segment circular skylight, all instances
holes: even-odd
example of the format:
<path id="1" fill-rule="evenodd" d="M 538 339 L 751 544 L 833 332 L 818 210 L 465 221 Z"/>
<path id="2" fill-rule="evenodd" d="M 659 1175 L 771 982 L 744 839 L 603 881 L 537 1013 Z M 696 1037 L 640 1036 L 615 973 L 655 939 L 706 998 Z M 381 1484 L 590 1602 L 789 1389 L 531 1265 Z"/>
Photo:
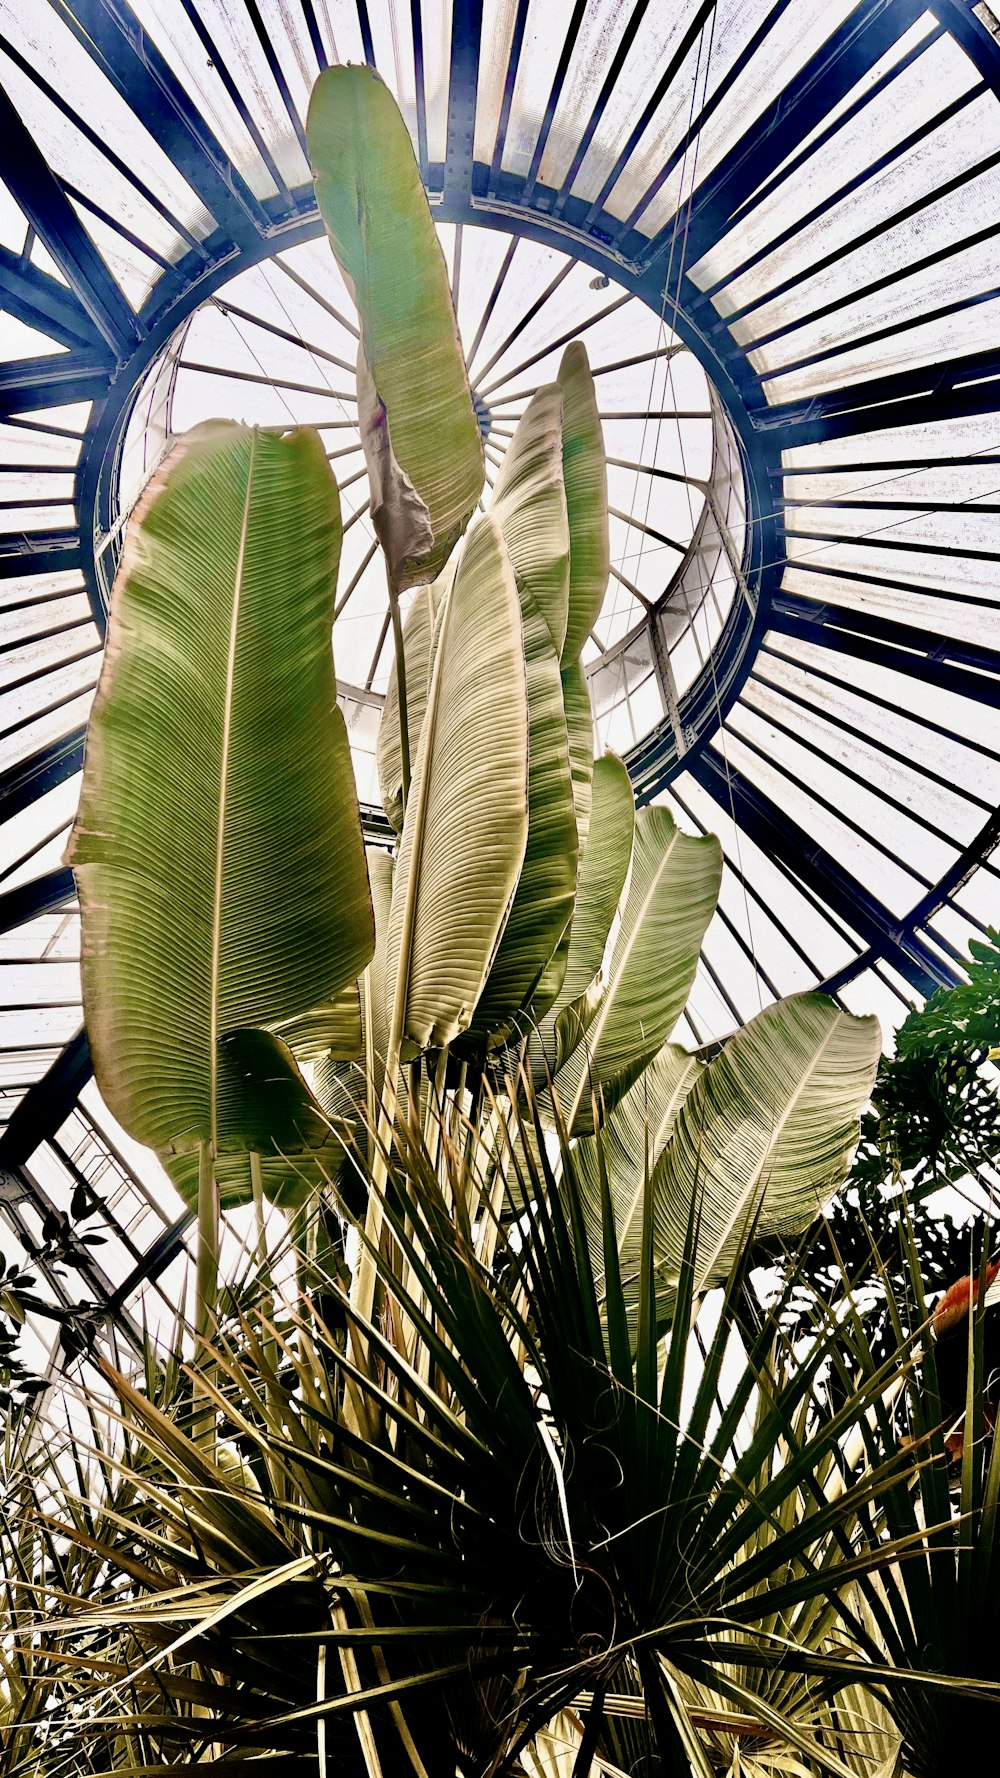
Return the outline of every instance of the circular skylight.
<path id="1" fill-rule="evenodd" d="M 595 377 L 608 457 L 612 568 L 604 605 L 585 650 L 599 746 L 625 754 L 666 721 L 684 748 L 695 736 L 681 733 L 680 700 L 707 667 L 740 585 L 746 499 L 735 438 L 702 366 L 659 314 L 616 282 L 549 246 L 490 227 L 438 225 L 485 443 L 485 503 L 515 426 L 535 390 L 553 379 L 568 341 L 584 341 Z M 379 801 L 373 756 L 380 709 L 392 666 L 392 642 L 383 566 L 369 515 L 369 487 L 357 424 L 356 388 L 357 320 L 354 304 L 324 238 L 300 245 L 235 275 L 185 321 L 141 384 L 123 440 L 118 476 L 116 536 L 144 482 L 179 433 L 205 419 L 224 417 L 268 427 L 318 426 L 342 494 L 344 534 L 334 645 L 340 695 L 351 732 L 359 794 L 369 804 Z"/>

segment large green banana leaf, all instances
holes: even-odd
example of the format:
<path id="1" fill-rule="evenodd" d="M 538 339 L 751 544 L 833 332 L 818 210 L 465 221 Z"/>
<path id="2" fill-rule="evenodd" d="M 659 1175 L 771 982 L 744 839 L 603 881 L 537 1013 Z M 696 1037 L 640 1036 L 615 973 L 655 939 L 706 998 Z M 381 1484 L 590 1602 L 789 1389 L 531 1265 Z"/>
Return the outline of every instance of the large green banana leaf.
<path id="1" fill-rule="evenodd" d="M 759 1234 L 795 1235 L 801 1232 L 842 1184 L 858 1139 L 860 1114 L 870 1094 L 881 1049 L 878 1020 L 844 1013 L 825 995 L 806 992 L 772 1004 L 736 1033 L 702 1072 L 682 1107 L 652 1175 L 654 1245 L 659 1269 L 657 1282 L 670 1289 L 676 1282 L 693 1196 L 697 1197 L 699 1220 L 697 1286 L 703 1290 L 726 1277 L 736 1250 L 756 1216 Z"/>
<path id="2" fill-rule="evenodd" d="M 469 1026 L 499 942 L 523 863 L 527 836 L 528 704 L 518 591 L 499 525 L 488 513 L 470 530 L 452 588 L 442 604 L 426 706 L 394 879 L 388 941 L 387 979 L 391 1001 L 389 1052 L 395 1040 L 418 1049 L 448 1044 Z"/>
<path id="3" fill-rule="evenodd" d="M 526 589 L 547 625 L 558 665 L 565 639 L 568 610 L 570 567 L 570 535 L 563 472 L 563 393 L 558 383 L 541 387 L 527 405 L 508 446 L 493 489 L 491 509 L 501 527 L 519 588 Z"/>
<path id="4" fill-rule="evenodd" d="M 361 329 L 358 368 L 359 419 L 371 486 L 373 521 L 397 590 L 436 577 L 474 511 L 484 483 L 483 446 L 458 333 L 446 267 L 404 120 L 391 93 L 372 67 L 332 66 L 319 75 L 310 102 L 306 132 L 318 204 L 339 264 L 356 300 Z"/>
<path id="5" fill-rule="evenodd" d="M 223 1211 L 248 1201 L 252 1194 L 249 1153 L 257 1155 L 263 1195 L 287 1210 L 303 1204 L 318 1190 L 340 1164 L 344 1146 L 338 1133 L 341 1111 L 329 1115 L 310 1091 L 289 1048 L 278 1036 L 265 1030 L 251 1028 L 230 1032 L 219 1041 L 218 1090 L 221 1128 L 239 1127 L 240 1146 L 219 1151 L 212 1167 Z M 199 1154 L 191 1151 L 164 1153 L 162 1162 L 179 1192 L 192 1205 L 198 1201 Z"/>
<path id="6" fill-rule="evenodd" d="M 578 659 L 601 610 L 610 571 L 610 555 L 606 459 L 595 388 L 584 344 L 579 339 L 568 344 L 560 365 L 557 378 L 564 395 L 563 442 L 564 476 L 571 542 L 568 622 L 562 650 L 563 666 L 570 666 Z"/>
<path id="7" fill-rule="evenodd" d="M 638 1305 L 642 1250 L 642 1211 L 647 1183 L 689 1093 L 706 1065 L 678 1044 L 665 1044 L 594 1136 L 585 1136 L 575 1146 L 575 1167 L 594 1275 L 603 1290 L 603 1217 L 601 1213 L 601 1156 L 609 1186 L 626 1307 L 632 1315 Z M 670 1300 L 658 1290 L 657 1299 L 661 1318 Z"/>
<path id="8" fill-rule="evenodd" d="M 574 1148 L 575 1168 L 582 1187 L 581 1200 L 594 1274 L 600 1284 L 604 1276 L 602 1201 L 598 1144 L 603 1146 L 603 1158 L 615 1221 L 623 1284 L 629 1309 L 637 1306 L 645 1187 L 680 1112 L 704 1065 L 677 1044 L 665 1044 L 608 1117 L 600 1133 L 580 1139 Z"/>
<path id="9" fill-rule="evenodd" d="M 246 1153 L 267 1130 L 272 1083 L 275 1125 L 290 1152 L 289 1095 L 300 1094 L 303 1148 L 315 1135 L 304 1086 L 283 1046 L 275 1044 L 276 1075 L 231 1066 L 224 1040 L 233 1032 L 285 1023 L 332 999 L 364 968 L 374 944 L 372 909 L 345 723 L 338 708 L 330 640 L 341 533 L 339 497 L 317 433 L 303 430 L 285 437 L 215 422 L 190 432 L 148 487 L 131 520 L 112 604 L 106 657 L 88 736 L 82 798 L 70 849 L 81 901 L 85 1015 L 97 1081 L 113 1113 L 135 1138 L 164 1154 L 195 1151 L 206 1142 L 238 1177 L 231 1194 L 250 1196 Z"/>
<path id="10" fill-rule="evenodd" d="M 362 1053 L 363 1035 L 360 988 L 358 981 L 346 985 L 334 999 L 290 1020 L 278 1023 L 272 1029 L 288 1047 L 299 1062 L 312 1062 L 331 1054 L 342 1060 L 357 1058 Z"/>
<path id="11" fill-rule="evenodd" d="M 532 1067 L 538 1087 L 543 1086 L 547 1072 L 557 1070 L 556 1023 L 559 1012 L 583 996 L 600 970 L 611 928 L 625 884 L 632 852 L 635 822 L 634 794 L 626 767 L 616 756 L 609 754 L 595 762 L 593 770 L 592 812 L 587 843 L 580 860 L 574 911 L 564 951 L 563 978 L 548 1012 L 539 1021 L 531 1043 Z"/>
<path id="12" fill-rule="evenodd" d="M 593 799 L 594 747 L 592 708 L 587 680 L 581 662 L 577 661 L 561 674 L 563 705 L 566 719 L 576 832 L 576 847 L 578 874 L 589 831 Z M 566 928 L 542 975 L 535 992 L 534 1001 L 538 1007 L 550 1007 L 561 989 L 566 971 L 572 924 Z"/>
<path id="13" fill-rule="evenodd" d="M 556 1091 L 570 1132 L 581 1135 L 593 1129 L 592 1092 L 601 1089 L 606 1109 L 612 1109 L 667 1040 L 684 1007 L 694 977 L 704 933 L 715 910 L 721 878 L 722 850 L 714 835 L 694 838 L 679 831 L 666 808 L 645 808 L 636 815 L 630 879 L 605 986 L 594 1011 L 593 996 L 585 1010 L 576 1001 L 565 1009 L 557 1023 L 557 1048 L 566 1052 L 565 1032 L 586 1033 L 556 1077 Z"/>
<path id="14" fill-rule="evenodd" d="M 581 661 L 564 668 L 561 675 L 564 705 L 569 741 L 574 803 L 576 815 L 578 852 L 581 857 L 586 846 L 591 816 L 594 755 L 593 715 L 588 683 Z"/>
<path id="15" fill-rule="evenodd" d="M 577 829 L 567 727 L 558 652 L 565 623 L 569 546 L 562 479 L 561 390 L 553 384 L 537 392 L 519 423 L 496 484 L 491 511 L 501 527 L 517 583 L 521 610 L 529 715 L 528 834 L 525 857 L 510 913 L 469 1032 L 477 1040 L 508 1035 L 516 1015 L 529 1004 L 536 1015 L 544 1010 L 558 988 L 560 971 L 546 972 L 570 923 L 577 884 Z M 545 971 L 544 1000 L 537 990 Z"/>
<path id="16" fill-rule="evenodd" d="M 403 626 L 403 653 L 405 672 L 408 753 L 411 761 L 415 757 L 426 704 L 436 619 L 445 593 L 452 584 L 459 557 L 454 553 L 439 577 L 433 582 L 416 589 Z M 401 832 L 403 820 L 403 781 L 398 682 L 394 671 L 390 677 L 380 722 L 377 745 L 377 763 L 381 796 L 386 815 L 397 835 Z"/>

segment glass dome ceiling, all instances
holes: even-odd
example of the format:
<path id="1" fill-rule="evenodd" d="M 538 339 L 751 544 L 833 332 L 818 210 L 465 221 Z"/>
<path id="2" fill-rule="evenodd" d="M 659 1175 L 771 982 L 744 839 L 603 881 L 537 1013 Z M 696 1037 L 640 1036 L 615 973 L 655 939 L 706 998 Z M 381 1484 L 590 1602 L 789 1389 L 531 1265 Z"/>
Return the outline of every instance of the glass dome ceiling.
<path id="1" fill-rule="evenodd" d="M 741 585 L 745 500 L 737 441 L 700 362 L 644 300 L 556 248 L 499 229 L 441 223 L 439 227 L 485 444 L 487 499 L 505 448 L 533 392 L 553 377 L 569 339 L 585 341 L 597 383 L 609 462 L 612 570 L 603 609 L 584 653 L 592 690 L 598 746 L 624 753 L 666 722 L 681 752 L 695 736 L 681 733 L 680 703 L 709 662 Z M 385 575 L 369 513 L 369 487 L 358 426 L 354 366 L 358 337 L 354 305 L 324 238 L 279 253 L 228 280 L 183 324 L 148 373 L 124 432 L 117 472 L 115 535 L 101 559 L 101 586 L 109 596 L 121 520 L 174 437 L 199 421 L 222 416 L 279 429 L 303 423 L 319 426 L 340 487 L 344 512 L 344 540 L 335 645 L 338 682 L 352 740 L 359 795 L 370 807 L 379 801 L 374 755 L 379 715 L 393 660 Z"/>
<path id="2" fill-rule="evenodd" d="M 1000 25 L 989 5 L 936 0 L 435 0 L 0 0 L 0 1094 L 0 1208 L 8 1257 L 86 1180 L 100 1198 L 104 1241 L 40 1288 L 49 1336 L 84 1303 L 123 1326 L 179 1290 L 185 1220 L 156 1163 L 117 1130 L 95 1092 L 80 1023 L 77 914 L 61 851 L 78 792 L 83 730 L 100 663 L 106 594 L 131 501 L 169 434 L 207 411 L 323 420 L 354 522 L 354 576 L 366 551 L 363 476 L 354 481 L 350 314 L 319 233 L 302 143 L 306 95 L 320 65 L 339 59 L 374 62 L 401 102 L 447 250 L 495 467 L 522 399 L 579 326 L 598 369 L 616 512 L 614 573 L 589 662 L 599 738 L 625 752 L 640 799 L 664 799 L 683 825 L 719 833 L 728 868 L 681 1040 L 710 1041 L 776 995 L 820 983 L 891 1029 L 912 1001 L 959 973 L 968 940 L 998 918 L 1000 608 Z M 379 596 L 360 574 L 335 635 L 362 786 L 387 665 Z"/>

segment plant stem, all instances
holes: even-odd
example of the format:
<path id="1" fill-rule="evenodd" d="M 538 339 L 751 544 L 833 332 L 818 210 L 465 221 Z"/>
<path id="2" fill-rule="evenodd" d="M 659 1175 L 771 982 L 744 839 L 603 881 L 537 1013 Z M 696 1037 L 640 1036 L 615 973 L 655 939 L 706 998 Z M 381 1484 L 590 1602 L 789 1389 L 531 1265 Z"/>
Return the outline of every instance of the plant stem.
<path id="1" fill-rule="evenodd" d="M 259 1275 L 266 1280 L 269 1270 L 269 1257 L 264 1212 L 261 1158 L 258 1152 L 250 1152 L 249 1161 L 256 1240 L 256 1253 Z"/>
<path id="2" fill-rule="evenodd" d="M 261 1308 L 265 1322 L 274 1322 L 274 1304 L 264 1207 L 261 1159 L 259 1152 L 250 1151 L 249 1160 L 256 1238 L 256 1252 L 259 1280 L 262 1287 Z M 264 1349 L 272 1368 L 277 1371 L 279 1362 L 276 1342 L 269 1336 L 264 1336 Z"/>
<path id="3" fill-rule="evenodd" d="M 215 1319 L 218 1293 L 219 1195 L 211 1143 L 203 1140 L 199 1145 L 198 1236 L 194 1330 L 198 1341 L 195 1357 L 196 1365 L 205 1368 L 207 1364 L 206 1351 Z M 195 1437 L 201 1444 L 214 1444 L 214 1414 L 209 1401 L 196 1414 Z M 197 1403 L 201 1391 L 195 1386 L 193 1393 L 193 1408 Z"/>
<path id="4" fill-rule="evenodd" d="M 411 783 L 406 687 L 406 675 L 402 625 L 398 592 L 387 565 L 387 585 L 393 633 L 398 704 L 402 798 L 404 814 Z"/>

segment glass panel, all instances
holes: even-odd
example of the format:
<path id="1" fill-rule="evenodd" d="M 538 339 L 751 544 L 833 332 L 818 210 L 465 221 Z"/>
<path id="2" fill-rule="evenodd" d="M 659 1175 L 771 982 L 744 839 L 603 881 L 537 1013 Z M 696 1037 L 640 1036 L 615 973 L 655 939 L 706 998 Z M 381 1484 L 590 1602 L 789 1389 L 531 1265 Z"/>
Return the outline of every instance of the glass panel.
<path id="1" fill-rule="evenodd" d="M 452 0 L 421 0 L 423 66 L 428 160 L 432 164 L 444 162 L 446 154 L 452 24 Z"/>
<path id="2" fill-rule="evenodd" d="M 887 339 L 878 339 L 838 353 L 835 357 L 766 379 L 763 386 L 769 404 L 779 404 L 901 370 L 926 365 L 935 365 L 952 358 L 995 349 L 1000 324 L 1000 298 L 979 303 L 899 332 Z M 995 263 L 986 274 L 991 289 L 996 281 Z M 872 321 L 881 324 L 881 309 Z M 951 286 L 952 291 L 961 290 L 962 285 Z M 982 271 L 977 281 L 983 282 Z"/>
<path id="3" fill-rule="evenodd" d="M 39 857 L 39 852 L 54 835 L 61 838 L 67 824 L 74 816 L 80 789 L 80 774 L 75 774 L 64 782 L 37 798 L 0 827 L 0 892 L 5 892 L 21 883 L 32 879 L 48 867 Z"/>
<path id="4" fill-rule="evenodd" d="M 696 265 L 691 275 L 700 289 L 720 282 L 794 224 L 827 201 L 844 186 L 859 179 L 875 163 L 971 87 L 978 77 L 972 64 L 951 39 L 939 39 L 884 88 L 880 89 L 862 109 L 742 218 Z M 864 191 L 854 194 L 856 231 L 867 225 Z"/>
<path id="5" fill-rule="evenodd" d="M 940 598 L 916 588 L 910 591 L 880 586 L 831 574 L 810 572 L 807 566 L 786 569 L 782 582 L 783 588 L 819 602 L 832 601 L 851 610 L 864 611 L 974 645 L 1000 646 L 1000 618 L 995 611 L 988 611 L 971 600 Z"/>
<path id="6" fill-rule="evenodd" d="M 862 1016 L 874 1013 L 878 1017 L 882 1032 L 883 1048 L 891 1053 L 893 1046 L 893 1034 L 910 1010 L 909 1004 L 889 986 L 875 970 L 866 970 L 840 991 L 838 998 L 847 1010 Z"/>
<path id="7" fill-rule="evenodd" d="M 651 237 L 666 225 L 682 203 L 707 178 L 773 100 L 855 9 L 855 0 L 792 0 L 776 12 L 775 22 L 761 46 L 730 87 L 725 102 L 717 107 L 698 135 L 696 146 L 686 155 L 638 218 L 637 227 Z M 692 82 L 696 96 L 695 113 L 717 83 L 718 50 L 726 60 L 729 38 L 719 44 L 717 23 L 702 69 L 697 67 Z M 760 23 L 760 8 L 749 8 L 754 32 Z M 609 208 L 618 215 L 620 186 L 612 195 Z M 648 130 L 638 150 L 640 156 L 651 135 Z M 632 162 L 626 177 L 631 180 Z"/>
<path id="8" fill-rule="evenodd" d="M 19 255 L 23 250 L 27 229 L 27 221 L 19 207 L 5 185 L 0 181 L 0 244 Z"/>
<path id="9" fill-rule="evenodd" d="M 231 161 L 258 199 L 276 195 L 277 187 L 206 49 L 180 0 L 131 0 L 132 8 L 171 69 L 191 97 Z M 303 183 L 308 173 L 301 170 L 302 157 L 296 141 L 292 155 L 282 154 L 296 183 Z M 290 149 L 286 136 L 283 149 Z M 245 44 L 249 34 L 241 33 Z"/>
<path id="10" fill-rule="evenodd" d="M 783 726 L 861 779 L 873 792 L 881 791 L 963 846 L 969 843 L 981 825 L 983 812 L 960 795 L 892 757 L 879 743 L 905 745 L 907 724 L 900 720 L 894 730 L 888 714 L 840 692 L 823 681 L 772 662 L 768 685 L 754 672 L 741 693 L 741 708 L 747 704 L 770 721 Z M 943 870 L 950 861 L 949 850 L 928 833 L 929 857 L 921 868 Z M 839 805 L 857 821 L 852 787 L 844 789 L 848 800 Z M 886 810 L 886 831 L 878 836 L 891 842 L 895 812 Z M 799 695 L 805 702 L 794 702 L 774 688 L 775 684 Z M 920 843 L 907 822 L 905 832 L 911 843 Z"/>
<path id="11" fill-rule="evenodd" d="M 821 115 L 815 126 L 807 133 L 770 177 L 776 178 L 812 144 L 820 135 L 824 135 L 833 123 L 856 105 L 933 31 L 938 28 L 938 20 L 932 13 L 926 12 L 872 65 L 842 99 Z"/>
<path id="12" fill-rule="evenodd" d="M 727 731 L 745 738 L 765 760 L 776 763 L 807 794 L 824 800 L 839 823 L 841 816 L 877 845 L 926 884 L 935 881 L 955 861 L 956 849 L 913 821 L 867 785 L 852 778 L 839 769 L 839 758 L 851 752 L 845 745 L 834 759 L 832 739 L 828 739 L 829 755 L 824 756 L 798 742 L 741 702 L 729 715 Z M 880 863 L 864 881 L 880 895 L 883 867 Z M 892 768 L 886 765 L 886 773 L 896 782 Z M 817 720 L 813 725 L 815 733 L 823 733 Z M 895 881 L 894 865 L 890 862 L 890 878 Z"/>
<path id="13" fill-rule="evenodd" d="M 832 809 L 817 803 L 812 785 L 822 785 L 830 793 L 834 808 L 851 807 L 853 816 L 862 820 L 866 832 L 884 833 L 884 805 L 876 798 L 846 792 L 843 776 L 809 759 L 807 779 L 793 778 L 777 764 L 746 746 L 734 728 L 726 727 L 724 747 L 717 738 L 710 744 L 835 858 L 895 914 L 900 916 L 913 906 L 923 892 L 921 883 L 902 866 L 882 853 L 861 833 L 853 831 Z M 745 713 L 741 720 L 744 727 L 753 730 L 752 722 Z M 769 741 L 759 730 L 754 738 Z M 919 859 L 920 848 L 912 848 Z"/>
<path id="14" fill-rule="evenodd" d="M 778 684 L 788 684 L 803 693 L 817 683 L 808 668 L 841 681 L 837 686 L 826 683 L 822 695 L 862 731 L 890 745 L 938 775 L 993 804 L 1000 802 L 1000 759 L 996 758 L 998 741 L 996 715 L 992 708 L 922 680 L 914 682 L 905 673 L 775 632 L 769 632 L 754 671 Z"/>
<path id="15" fill-rule="evenodd" d="M 30 689 L 30 700 L 19 694 L 10 694 L 19 700 L 20 709 L 44 707 L 42 714 L 21 724 L 0 738 L 0 770 L 7 770 L 32 757 L 54 741 L 68 734 L 86 722 L 100 665 L 100 658 L 96 655 L 37 682 Z M 0 699 L 0 724 L 5 719 L 7 699 Z M 86 689 L 77 691 L 82 682 Z"/>
<path id="16" fill-rule="evenodd" d="M 315 0 L 314 8 L 328 58 L 331 63 L 364 63 L 365 54 L 356 0 Z"/>
<path id="17" fill-rule="evenodd" d="M 1000 440 L 995 416 L 987 412 L 960 418 L 923 420 L 910 426 L 892 427 L 854 434 L 845 439 L 827 439 L 782 450 L 782 463 L 787 469 L 816 471 L 848 465 L 877 465 L 887 482 L 908 473 L 898 467 L 914 459 L 919 465 L 928 460 L 947 460 L 968 455 L 1000 456 Z"/>
<path id="18" fill-rule="evenodd" d="M 91 54 L 46 0 L 0 0 L 0 27 L 8 40 L 71 107 L 77 116 L 114 149 L 117 156 L 160 201 L 172 216 L 199 239 L 207 237 L 216 225 L 203 203 L 158 141 L 155 131 L 119 93 Z M 116 216 L 120 214 L 111 196 L 121 178 L 67 121 L 62 127 L 72 133 L 75 155 L 84 154 L 105 169 L 105 177 L 115 183 L 92 189 L 87 185 L 79 157 L 67 175 Z M 44 115 L 46 130 L 58 130 L 50 103 L 18 75 L 18 84 L 9 89 L 24 96 L 23 118 L 34 133 Z M 153 224 L 159 236 L 166 228 L 167 256 L 175 259 L 182 250 L 180 240 L 159 215 Z"/>
<path id="19" fill-rule="evenodd" d="M 302 7 L 287 6 L 284 0 L 255 0 L 288 88 L 299 120 L 304 127 L 307 114 L 309 97 L 319 69 Z M 248 34 L 247 8 L 242 6 L 242 25 L 237 21 L 237 28 Z"/>
<path id="20" fill-rule="evenodd" d="M 598 0 L 587 7 L 577 27 L 569 62 L 540 166 L 539 177 L 541 184 L 561 189 L 566 179 L 575 153 L 592 114 L 605 71 L 609 68 L 636 7 L 632 4 L 615 4 L 613 0 Z M 546 45 L 541 47 L 538 76 L 532 96 L 544 111 L 549 92 L 543 90 L 546 73 L 550 85 L 555 62 Z M 685 6 L 676 6 L 670 9 L 675 15 L 669 22 L 661 18 L 658 29 L 661 41 L 684 25 Z M 666 65 L 665 58 L 652 65 L 661 68 Z M 655 6 L 649 9 L 654 13 L 666 10 Z M 522 59 L 529 50 L 526 38 Z"/>
<path id="21" fill-rule="evenodd" d="M 752 268 L 729 284 L 716 305 L 726 315 L 753 303 L 778 284 L 808 274 L 821 258 L 849 251 L 861 230 L 890 225 L 901 210 L 935 191 L 946 182 L 973 170 L 1000 147 L 1000 106 L 991 92 L 971 102 L 934 132 L 898 156 L 861 188 L 822 210 L 820 216 Z M 799 312 L 794 304 L 817 302 L 817 289 L 793 298 L 792 314 Z M 767 326 L 781 325 L 784 309 L 768 310 Z M 844 289 L 856 288 L 852 271 Z M 920 214 L 911 225 L 919 235 Z"/>
<path id="22" fill-rule="evenodd" d="M 919 552 L 913 553 L 892 547 L 892 541 L 880 548 L 875 540 L 817 542 L 812 539 L 790 535 L 787 540 L 789 562 L 793 564 L 814 562 L 830 573 L 850 573 L 877 579 L 897 580 L 928 588 L 931 592 L 951 592 L 967 599 L 981 598 L 984 606 L 997 589 L 996 565 L 968 557 Z"/>
<path id="23" fill-rule="evenodd" d="M 45 332 L 29 325 L 7 311 L 3 309 L 0 313 L 0 361 L 10 362 L 42 356 L 49 356 L 65 352 L 68 348 L 53 339 Z"/>

